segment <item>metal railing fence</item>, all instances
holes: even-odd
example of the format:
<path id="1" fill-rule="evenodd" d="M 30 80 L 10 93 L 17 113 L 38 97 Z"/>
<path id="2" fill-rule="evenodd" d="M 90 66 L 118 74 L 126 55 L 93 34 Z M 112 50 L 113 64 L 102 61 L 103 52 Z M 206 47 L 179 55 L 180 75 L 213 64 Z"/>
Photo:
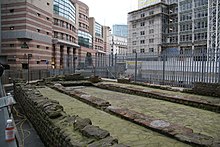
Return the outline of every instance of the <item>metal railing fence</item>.
<path id="1" fill-rule="evenodd" d="M 57 75 L 77 73 L 80 73 L 85 76 L 97 75 L 97 76 L 109 78 L 119 78 L 126 77 L 131 79 L 131 80 L 151 83 L 160 84 L 164 84 L 172 86 L 192 87 L 195 82 L 218 83 L 220 82 L 220 53 L 215 52 L 213 53 L 194 51 L 195 52 L 169 53 L 137 53 L 122 55 L 109 55 L 97 56 L 93 57 L 89 60 L 82 61 L 73 67 L 68 67 L 64 69 L 56 69 L 34 70 L 30 69 L 29 74 L 29 80 L 35 80 Z M 10 70 L 6 70 L 4 75 L 2 79 L 4 83 L 10 83 L 10 80 L 14 78 L 21 78 L 27 80 L 28 70 L 20 70 L 14 71 Z"/>

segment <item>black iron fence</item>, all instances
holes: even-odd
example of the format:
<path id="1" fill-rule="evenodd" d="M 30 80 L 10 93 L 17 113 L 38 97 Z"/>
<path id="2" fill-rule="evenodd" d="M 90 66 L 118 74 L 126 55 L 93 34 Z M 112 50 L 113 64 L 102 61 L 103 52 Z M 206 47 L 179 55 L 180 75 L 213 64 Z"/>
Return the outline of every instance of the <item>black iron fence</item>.
<path id="1" fill-rule="evenodd" d="M 214 53 L 204 52 L 187 52 L 177 53 L 172 53 L 136 53 L 124 55 L 114 55 L 96 56 L 91 59 L 91 64 L 87 64 L 82 61 L 80 62 L 80 66 L 76 65 L 75 67 L 69 67 L 65 69 L 56 69 L 34 70 L 29 69 L 29 80 L 35 80 L 40 79 L 51 76 L 65 74 L 80 73 L 85 76 L 97 75 L 101 77 L 112 78 L 123 78 L 125 77 L 135 81 L 139 81 L 158 84 L 164 84 L 174 86 L 192 87 L 195 82 L 218 83 L 220 82 L 220 54 L 215 52 Z M 19 71 L 6 70 L 3 77 L 3 83 L 10 83 L 10 80 L 14 78 L 21 78 L 28 81 L 28 70 L 17 70 Z"/>

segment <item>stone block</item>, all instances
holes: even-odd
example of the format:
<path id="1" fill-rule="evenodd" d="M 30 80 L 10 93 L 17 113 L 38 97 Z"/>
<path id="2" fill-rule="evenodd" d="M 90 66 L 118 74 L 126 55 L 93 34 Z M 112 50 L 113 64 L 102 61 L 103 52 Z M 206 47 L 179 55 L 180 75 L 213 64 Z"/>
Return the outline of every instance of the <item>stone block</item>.
<path id="1" fill-rule="evenodd" d="M 112 136 L 109 136 L 105 138 L 98 141 L 92 143 L 87 146 L 90 147 L 104 147 L 111 146 L 117 144 L 118 144 L 118 140 L 113 138 Z"/>
<path id="2" fill-rule="evenodd" d="M 107 131 L 102 129 L 97 126 L 89 125 L 88 125 L 81 130 L 81 131 L 83 135 L 89 137 L 93 137 L 97 139 L 102 139 L 108 137 L 106 136 L 110 136 L 110 133 Z"/>
<path id="3" fill-rule="evenodd" d="M 130 79 L 126 78 L 120 78 L 122 79 L 117 79 L 117 82 L 120 83 L 130 83 L 131 82 Z"/>

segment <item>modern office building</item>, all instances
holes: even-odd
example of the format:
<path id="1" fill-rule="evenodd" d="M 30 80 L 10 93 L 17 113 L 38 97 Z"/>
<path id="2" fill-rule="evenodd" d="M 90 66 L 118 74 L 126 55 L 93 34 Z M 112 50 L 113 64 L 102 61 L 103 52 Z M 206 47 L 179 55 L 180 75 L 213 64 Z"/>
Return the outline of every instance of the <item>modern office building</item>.
<path id="1" fill-rule="evenodd" d="M 217 13 L 220 7 L 218 0 L 168 0 L 164 1 L 162 0 L 152 1 L 152 3 L 145 2 L 142 0 L 142 5 L 141 9 L 128 13 L 128 26 L 129 30 L 128 43 L 128 49 L 129 53 L 136 52 L 140 53 L 151 52 L 161 52 L 161 51 L 169 53 L 170 52 L 180 53 L 187 52 L 207 52 L 215 48 L 215 53 L 220 43 L 219 31 L 218 27 L 220 23 L 219 20 L 219 13 Z"/>
<path id="2" fill-rule="evenodd" d="M 78 42 L 78 36 L 77 32 L 78 26 L 78 17 L 77 4 L 72 1 L 68 0 L 53 0 L 52 5 L 53 3 L 53 11 L 52 15 L 53 19 L 53 23 L 52 27 L 53 31 L 52 42 L 53 47 L 52 50 L 52 60 L 51 58 L 52 67 L 61 69 L 65 68 L 69 68 L 73 66 L 73 59 L 76 54 L 79 47 Z"/>
<path id="3" fill-rule="evenodd" d="M 103 38 L 107 38 L 103 34 L 103 27 L 101 25 L 101 36 L 97 36 L 97 33 L 90 32 L 90 28 L 93 28 L 94 25 L 90 26 L 89 17 L 89 7 L 85 4 L 77 0 L 46 0 L 42 1 L 36 0 L 23 0 L 15 1 L 1 0 L 1 40 L 2 42 L 1 55 L 7 55 L 8 61 L 11 66 L 11 69 L 27 69 L 28 67 L 31 69 L 42 69 L 53 68 L 55 69 L 72 68 L 74 64 L 77 67 L 93 66 L 95 62 L 91 59 L 96 56 L 96 53 L 105 54 L 106 50 L 105 44 Z M 95 47 L 99 48 L 97 53 Z M 96 30 L 99 25 L 97 25 Z"/>
<path id="4" fill-rule="evenodd" d="M 8 61 L 12 69 L 16 69 L 27 68 L 28 64 L 28 58 L 30 58 L 29 62 L 32 68 L 40 67 L 41 68 L 45 67 L 46 61 L 51 61 L 52 47 L 52 39 L 53 33 L 52 29 L 53 15 L 53 0 L 38 1 L 26 0 L 15 1 L 1 0 L 1 15 L 2 21 L 1 19 L 2 25 L 1 27 L 2 31 L 2 50 L 1 55 L 8 55 Z"/>
<path id="5" fill-rule="evenodd" d="M 93 66 L 95 63 L 94 59 L 95 55 L 95 51 L 93 48 L 93 37 L 91 33 L 89 31 L 90 26 L 89 25 L 89 7 L 84 3 L 78 0 L 74 0 L 75 2 L 78 6 L 78 13 L 79 17 L 78 22 L 78 44 L 81 46 L 79 47 L 81 48 L 77 49 L 78 53 L 77 62 L 77 68 L 84 68 L 89 66 Z"/>
<path id="6" fill-rule="evenodd" d="M 93 37 L 93 48 L 95 49 L 96 65 L 99 66 L 105 66 L 107 62 L 106 59 L 107 59 L 106 55 L 109 54 L 109 41 L 110 37 L 108 37 L 110 33 L 110 28 L 106 26 L 101 25 L 100 23 L 96 22 L 94 17 L 90 17 L 89 19 L 89 23 L 90 29 L 89 27 L 90 33 Z"/>
<path id="7" fill-rule="evenodd" d="M 111 33 L 115 36 L 126 37 L 128 36 L 128 26 L 126 25 L 122 25 L 117 24 L 113 25 L 112 29 L 113 27 L 113 33 Z"/>
<path id="8" fill-rule="evenodd" d="M 111 38 L 111 45 L 113 52 L 114 56 L 115 54 L 119 55 L 122 55 L 126 56 L 127 50 L 127 38 L 125 37 L 116 36 L 112 35 Z"/>

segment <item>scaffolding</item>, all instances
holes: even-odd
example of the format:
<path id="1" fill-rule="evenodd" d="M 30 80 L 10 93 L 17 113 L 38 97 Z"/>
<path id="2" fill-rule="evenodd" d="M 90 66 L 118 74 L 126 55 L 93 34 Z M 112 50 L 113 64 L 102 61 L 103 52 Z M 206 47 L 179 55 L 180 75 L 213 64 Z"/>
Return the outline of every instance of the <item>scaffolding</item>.
<path id="1" fill-rule="evenodd" d="M 218 55 L 216 54 L 219 53 L 220 49 L 220 27 L 219 29 L 220 24 L 219 19 L 220 21 L 220 13 L 219 15 L 220 7 L 220 1 L 218 0 L 208 0 L 208 38 L 207 42 L 208 52 L 210 52 L 212 54 Z M 211 57 L 213 61 L 214 60 L 218 60 L 218 58 L 216 55 L 215 57 Z"/>

